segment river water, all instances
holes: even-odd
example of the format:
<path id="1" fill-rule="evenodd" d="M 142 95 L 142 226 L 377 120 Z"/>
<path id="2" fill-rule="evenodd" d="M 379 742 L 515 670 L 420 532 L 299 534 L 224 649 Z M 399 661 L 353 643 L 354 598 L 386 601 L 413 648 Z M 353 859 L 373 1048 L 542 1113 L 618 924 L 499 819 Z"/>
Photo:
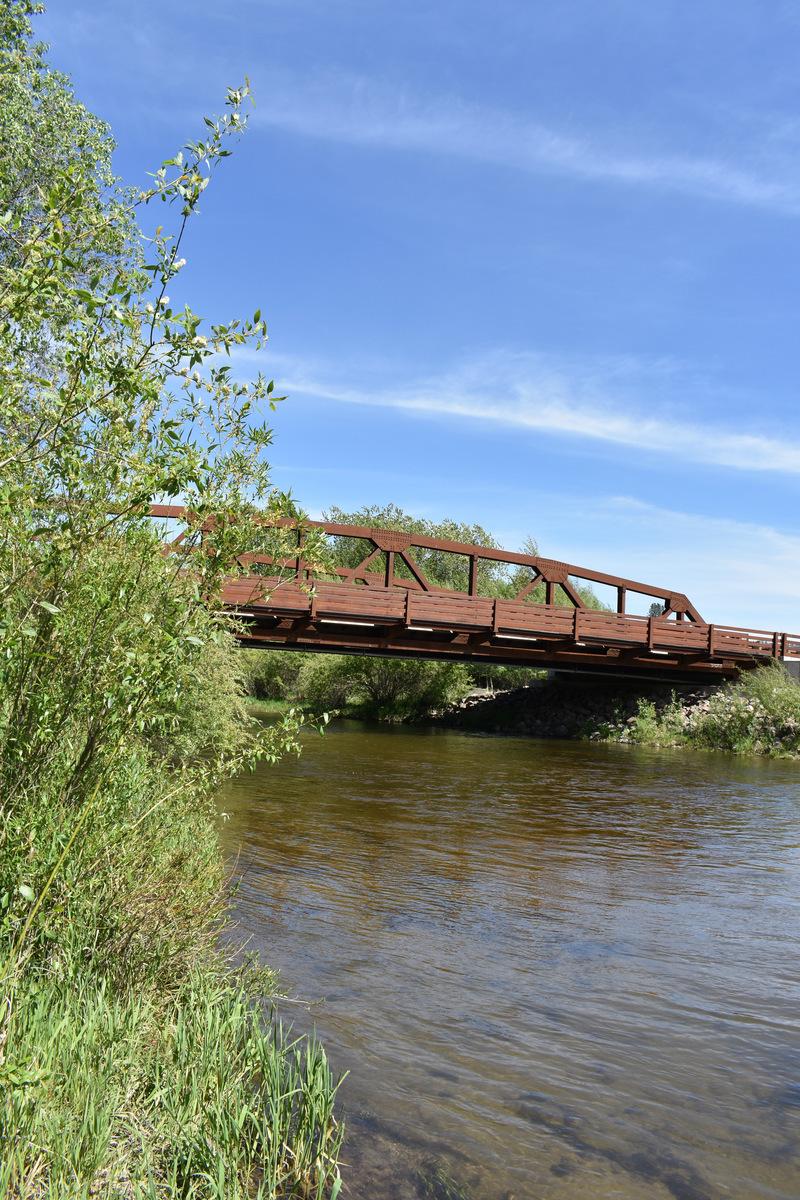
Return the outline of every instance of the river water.
<path id="1" fill-rule="evenodd" d="M 306 740 L 302 756 L 239 779 L 224 796 L 226 844 L 242 881 L 235 903 L 239 932 L 282 972 L 283 985 L 295 1000 L 281 1008 L 299 1031 L 316 1026 L 338 1070 L 351 1071 L 340 1092 L 349 1125 L 345 1156 L 346 1194 L 359 1200 L 585 1200 L 796 1200 L 800 1195 L 800 768 L 796 763 L 745 761 L 726 756 L 371 727 L 344 722 Z"/>

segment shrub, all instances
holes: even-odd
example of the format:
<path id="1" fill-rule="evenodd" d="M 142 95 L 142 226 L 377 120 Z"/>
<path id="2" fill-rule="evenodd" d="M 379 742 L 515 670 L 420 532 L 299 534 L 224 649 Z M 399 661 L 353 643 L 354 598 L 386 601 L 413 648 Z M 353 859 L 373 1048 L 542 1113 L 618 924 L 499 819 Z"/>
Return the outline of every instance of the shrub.
<path id="1" fill-rule="evenodd" d="M 349 668 L 354 698 L 365 713 L 385 719 L 417 719 L 445 707 L 466 695 L 471 685 L 469 673 L 464 664 L 430 660 L 372 659 L 353 657 Z"/>
<path id="2" fill-rule="evenodd" d="M 248 649 L 241 652 L 244 683 L 248 694 L 260 700 L 279 700 L 294 701 L 299 699 L 298 683 L 304 661 L 308 656 L 302 652 L 290 651 L 252 650 Z"/>
<path id="3" fill-rule="evenodd" d="M 736 680 L 727 683 L 702 700 L 685 707 L 674 694 L 666 705 L 659 705 L 648 699 L 639 699 L 635 716 L 626 721 L 620 712 L 613 722 L 601 725 L 594 732 L 606 740 L 620 740 L 653 745 L 686 745 L 702 748 L 766 755 L 800 755 L 800 686 L 787 672 L 781 663 L 773 662 L 745 672 Z"/>
<path id="4" fill-rule="evenodd" d="M 682 707 L 673 691 L 670 701 L 659 710 L 653 701 L 644 699 L 638 701 L 636 714 L 632 723 L 626 726 L 630 740 L 639 744 L 660 745 L 673 745 L 684 736 L 685 719 Z"/>
<path id="5" fill-rule="evenodd" d="M 463 697 L 472 685 L 464 664 L 422 660 L 389 659 L 368 656 L 310 655 L 305 656 L 297 683 L 297 697 L 316 710 L 347 709 L 354 714 L 385 720 L 407 720 L 418 719 Z"/>
<path id="6" fill-rule="evenodd" d="M 694 745 L 739 752 L 751 752 L 763 754 L 800 754 L 800 684 L 790 677 L 782 664 L 776 662 L 745 673 L 735 682 L 715 693 L 710 699 L 707 709 L 696 714 L 691 721 L 689 735 Z"/>
<path id="7" fill-rule="evenodd" d="M 191 309 L 172 310 L 165 290 L 184 264 L 178 254 L 185 227 L 241 120 L 245 88 L 228 93 L 229 112 L 159 170 L 141 202 L 160 199 L 180 213 L 174 236 L 160 230 L 146 252 L 136 233 L 136 199 L 110 175 L 111 136 L 75 101 L 67 80 L 49 70 L 30 28 L 33 0 L 8 0 L 0 9 L 0 1012 L 0 1188 L 4 1196 L 78 1198 L 101 1195 L 190 1198 L 333 1196 L 339 1188 L 335 1159 L 341 1135 L 331 1115 L 335 1088 L 324 1056 L 314 1044 L 291 1046 L 252 1006 L 216 945 L 225 914 L 225 890 L 213 799 L 222 777 L 298 746 L 294 719 L 263 728 L 245 720 L 231 624 L 212 615 L 221 583 L 255 542 L 285 555 L 289 533 L 265 534 L 260 515 L 294 513 L 287 499 L 272 490 L 264 451 L 271 435 L 257 410 L 273 403 L 272 383 L 231 384 L 223 359 L 236 345 L 264 343 L 262 316 L 203 328 Z M 188 503 L 180 551 L 168 556 L 146 515 L 153 498 L 178 494 Z"/>

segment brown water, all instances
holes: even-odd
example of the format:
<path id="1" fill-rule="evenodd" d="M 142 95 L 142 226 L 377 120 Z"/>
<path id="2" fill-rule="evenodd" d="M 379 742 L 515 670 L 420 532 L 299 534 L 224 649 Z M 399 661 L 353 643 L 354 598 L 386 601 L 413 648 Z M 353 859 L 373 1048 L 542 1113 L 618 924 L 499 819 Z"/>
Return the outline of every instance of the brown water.
<path id="1" fill-rule="evenodd" d="M 800 987 L 797 980 L 800 939 L 800 766 L 715 756 L 405 730 L 386 731 L 344 722 L 322 738 L 309 737 L 302 757 L 239 780 L 224 798 L 227 847 L 239 855 L 238 922 L 294 995 L 309 1003 L 283 1006 L 298 1028 L 318 1027 L 337 1068 L 351 1070 L 341 1094 L 348 1114 L 347 1195 L 364 1200 L 455 1197 L 430 1174 L 441 1166 L 473 1200 L 718 1200 L 795 1200 L 800 1194 Z"/>

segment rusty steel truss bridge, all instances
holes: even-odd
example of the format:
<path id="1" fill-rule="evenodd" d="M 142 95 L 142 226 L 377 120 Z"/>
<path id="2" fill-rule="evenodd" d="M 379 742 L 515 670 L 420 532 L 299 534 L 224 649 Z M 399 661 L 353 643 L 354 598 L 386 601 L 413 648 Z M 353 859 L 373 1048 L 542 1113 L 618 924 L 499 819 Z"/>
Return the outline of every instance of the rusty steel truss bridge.
<path id="1" fill-rule="evenodd" d="M 727 677 L 773 659 L 800 666 L 800 636 L 706 622 L 684 593 L 542 557 L 384 529 L 309 521 L 302 525 L 335 539 L 339 547 L 355 541 L 362 556 L 355 566 L 335 566 L 316 578 L 303 558 L 303 534 L 299 531 L 296 557 L 277 559 L 258 552 L 241 556 L 242 575 L 226 579 L 222 594 L 223 608 L 238 618 L 239 641 L 246 647 L 507 664 L 519 666 L 683 680 Z M 444 589 L 430 582 L 419 562 L 432 552 L 462 564 L 463 590 Z M 514 570 L 520 585 L 511 598 L 484 595 L 486 565 Z M 615 610 L 587 605 L 586 585 L 612 589 Z M 152 518 L 185 520 L 185 508 L 154 504 Z M 656 615 L 638 615 L 630 611 L 632 599 L 660 610 Z M 177 550 L 183 534 L 169 545 Z"/>

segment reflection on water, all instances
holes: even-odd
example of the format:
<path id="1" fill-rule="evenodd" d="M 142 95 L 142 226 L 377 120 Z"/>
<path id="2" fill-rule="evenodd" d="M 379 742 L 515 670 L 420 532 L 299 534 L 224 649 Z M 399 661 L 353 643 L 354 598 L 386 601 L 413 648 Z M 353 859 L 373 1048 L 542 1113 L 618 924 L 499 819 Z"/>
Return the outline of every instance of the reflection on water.
<path id="1" fill-rule="evenodd" d="M 401 730 L 386 732 L 344 722 L 323 737 L 309 736 L 302 757 L 241 779 L 224 795 L 226 846 L 238 859 L 242 880 L 235 907 L 240 928 L 308 1007 L 285 1006 L 296 1027 L 317 1026 L 339 1070 L 351 1070 L 342 1094 L 348 1114 L 348 1194 L 370 1200 L 456 1196 L 434 1174 L 445 1170 L 474 1200 L 718 1200 L 795 1200 L 800 1194 L 800 1015 L 798 1011 L 800 772 L 796 764 L 744 762 L 718 756 Z"/>

